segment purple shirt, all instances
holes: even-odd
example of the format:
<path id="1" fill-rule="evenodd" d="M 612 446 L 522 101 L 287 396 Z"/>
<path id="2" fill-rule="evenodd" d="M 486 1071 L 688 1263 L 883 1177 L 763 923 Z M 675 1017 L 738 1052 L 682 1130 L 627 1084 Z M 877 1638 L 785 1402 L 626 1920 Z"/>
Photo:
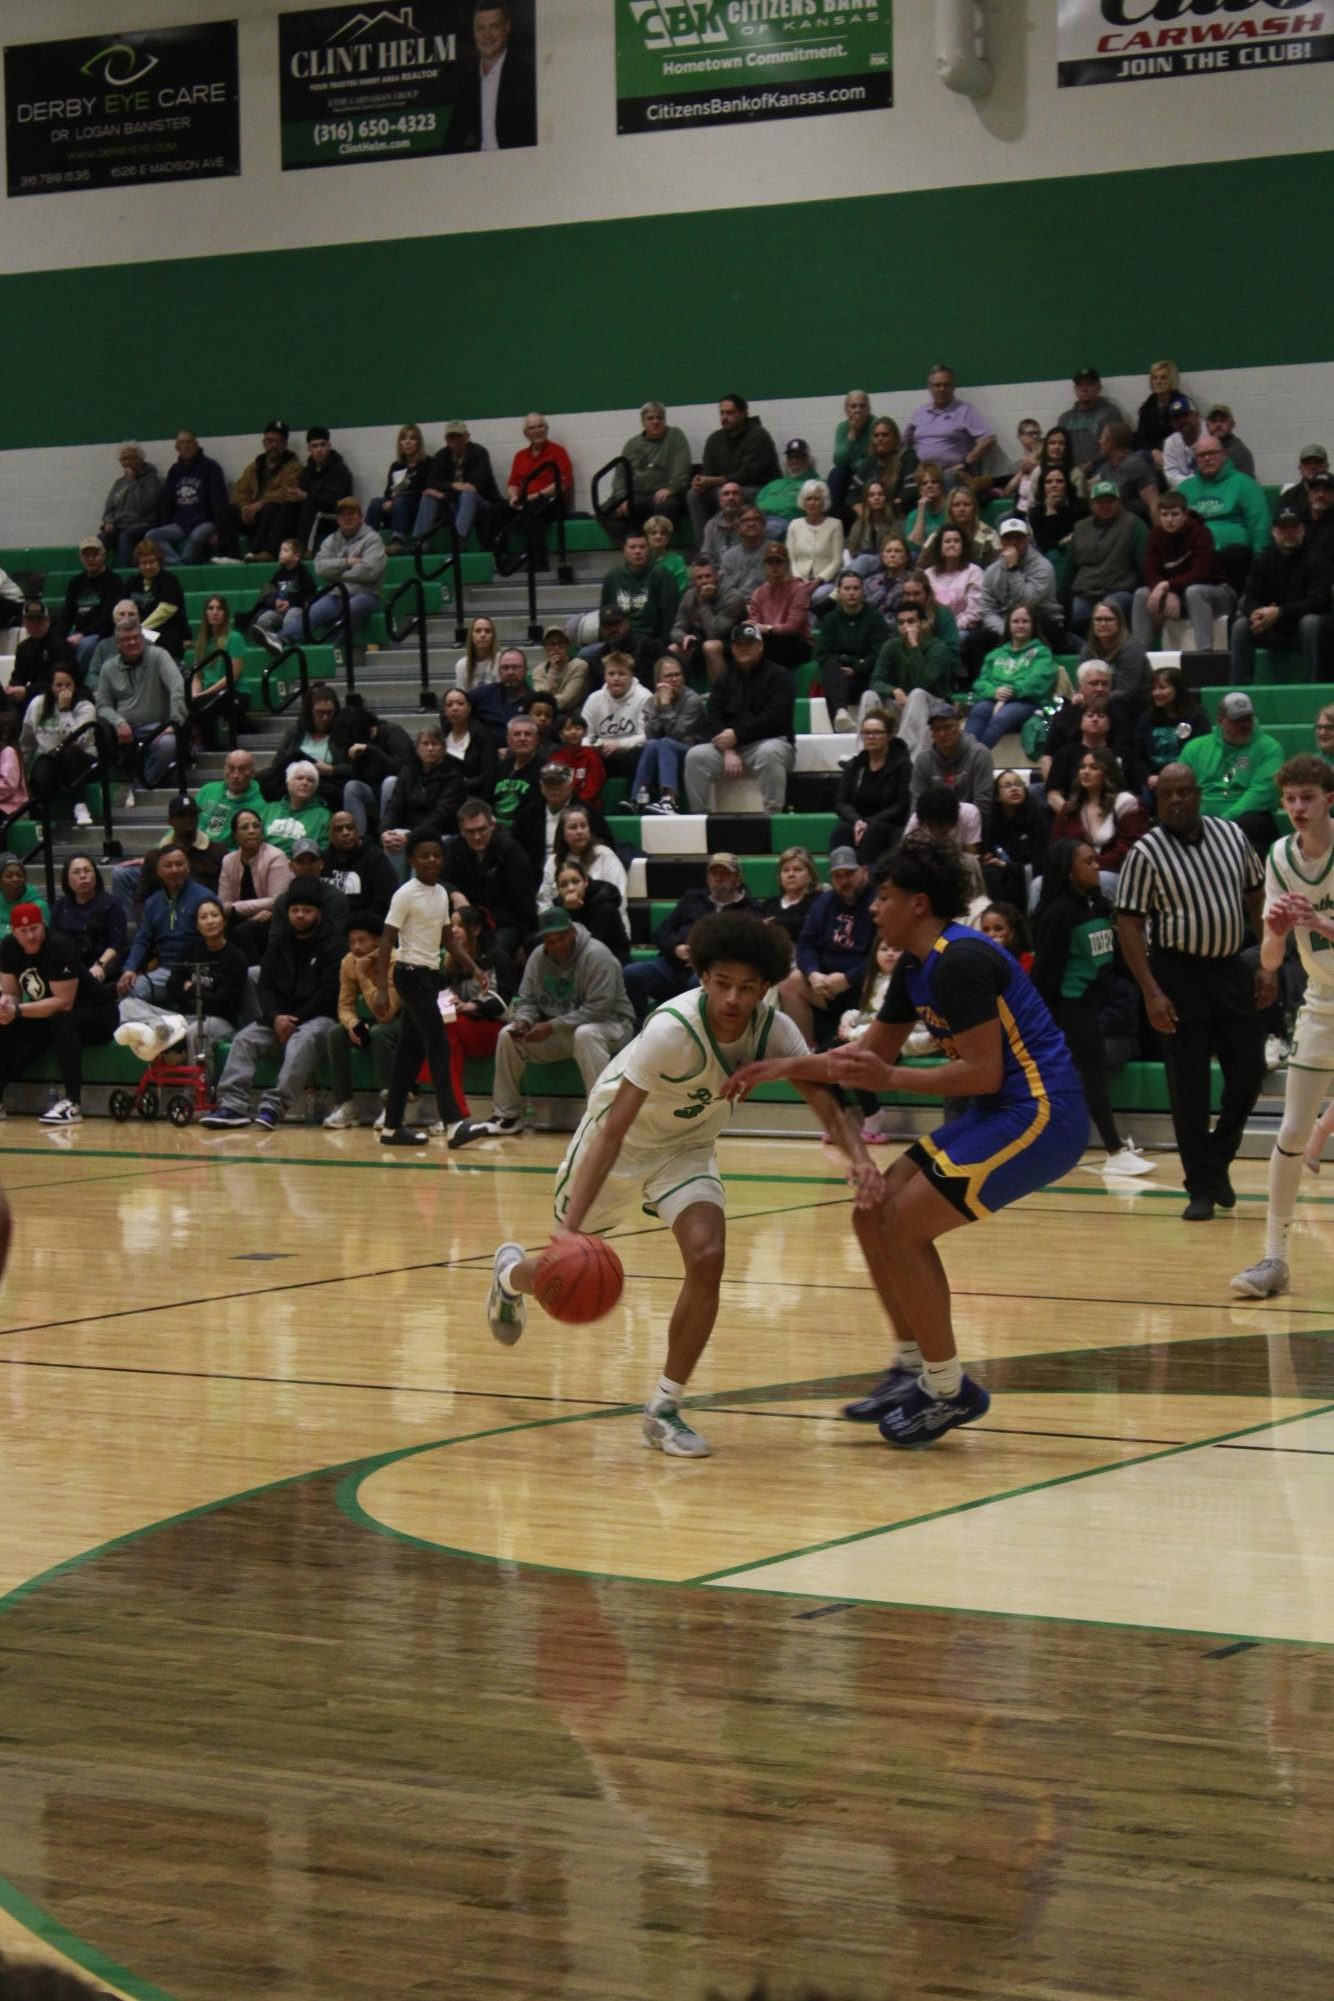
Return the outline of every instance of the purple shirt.
<path id="1" fill-rule="evenodd" d="M 945 469 L 961 463 L 982 438 L 992 435 L 990 428 L 973 406 L 965 400 L 956 398 L 942 410 L 929 402 L 918 408 L 913 414 L 903 440 L 916 452 L 919 461 L 935 460 Z"/>

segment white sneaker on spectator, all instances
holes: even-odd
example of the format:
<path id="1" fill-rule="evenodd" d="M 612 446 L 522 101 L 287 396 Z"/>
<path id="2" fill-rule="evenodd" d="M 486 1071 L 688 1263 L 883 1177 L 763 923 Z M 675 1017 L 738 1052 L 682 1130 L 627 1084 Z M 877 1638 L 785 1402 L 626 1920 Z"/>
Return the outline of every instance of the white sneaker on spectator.
<path id="1" fill-rule="evenodd" d="M 354 1127 L 358 1124 L 357 1110 L 354 1101 L 344 1101 L 333 1109 L 323 1120 L 324 1129 L 339 1130 Z"/>
<path id="2" fill-rule="evenodd" d="M 62 1126 L 82 1122 L 82 1112 L 80 1106 L 66 1098 L 61 1098 L 45 1112 L 40 1115 L 39 1122 L 45 1125 Z"/>
<path id="3" fill-rule="evenodd" d="M 89 808 L 84 802 L 80 801 L 75 804 L 73 812 L 73 823 L 79 827 L 90 827 L 93 823 L 93 818 Z"/>
<path id="4" fill-rule="evenodd" d="M 382 1108 L 373 1122 L 373 1130 L 378 1132 L 383 1130 L 386 1122 L 386 1115 L 385 1110 L 382 1106 Z"/>
<path id="5" fill-rule="evenodd" d="M 1290 1053 L 1289 1044 L 1281 1037 L 1274 1034 L 1266 1038 L 1264 1055 L 1267 1070 L 1275 1070 L 1286 1066 Z"/>
<path id="6" fill-rule="evenodd" d="M 136 797 L 133 787 L 127 787 L 122 804 L 122 810 L 133 810 L 136 806 Z"/>
<path id="7" fill-rule="evenodd" d="M 838 733 L 855 733 L 857 725 L 854 717 L 847 708 L 843 707 L 836 712 L 833 721 L 833 730 Z"/>
<path id="8" fill-rule="evenodd" d="M 1142 1153 L 1131 1140 L 1126 1139 L 1118 1151 L 1105 1157 L 1101 1170 L 1104 1176 L 1137 1176 L 1155 1172 L 1156 1162 Z"/>

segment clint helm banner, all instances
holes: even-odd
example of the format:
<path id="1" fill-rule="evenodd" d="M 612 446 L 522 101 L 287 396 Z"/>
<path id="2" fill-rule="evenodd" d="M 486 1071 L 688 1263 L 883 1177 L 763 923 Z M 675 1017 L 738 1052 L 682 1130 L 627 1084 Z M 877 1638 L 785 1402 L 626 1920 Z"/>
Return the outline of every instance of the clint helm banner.
<path id="1" fill-rule="evenodd" d="M 404 4 L 324 7 L 279 15 L 281 145 L 283 170 L 533 146 L 537 143 L 533 0 L 404 0 Z"/>
<path id="2" fill-rule="evenodd" d="M 1058 0 L 1058 82 L 1063 87 L 1268 70 L 1334 59 L 1334 0 L 1189 0 Z"/>
<path id="3" fill-rule="evenodd" d="M 239 175 L 240 161 L 237 25 L 229 21 L 10 46 L 4 50 L 8 195 L 14 196 Z"/>
<path id="4" fill-rule="evenodd" d="M 616 0 L 617 131 L 630 134 L 885 108 L 893 103 L 891 27 L 892 0 Z"/>

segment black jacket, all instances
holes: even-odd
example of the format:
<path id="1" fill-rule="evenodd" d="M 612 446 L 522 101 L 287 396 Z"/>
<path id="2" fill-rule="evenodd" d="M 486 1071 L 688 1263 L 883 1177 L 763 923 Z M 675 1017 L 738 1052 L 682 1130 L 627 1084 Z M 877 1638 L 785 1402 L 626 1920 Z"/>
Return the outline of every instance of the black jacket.
<path id="1" fill-rule="evenodd" d="M 98 577 L 91 577 L 81 570 L 79 574 L 71 578 L 65 590 L 62 613 L 62 629 L 65 634 L 76 631 L 85 636 L 95 633 L 108 637 L 114 629 L 113 608 L 126 594 L 122 580 L 110 570 L 104 570 Z"/>
<path id="2" fill-rule="evenodd" d="M 773 438 L 755 416 L 748 416 L 738 430 L 731 432 L 719 428 L 706 439 L 702 459 L 702 470 L 706 475 L 733 480 L 744 486 L 757 488 L 780 477 L 782 470 Z"/>
<path id="3" fill-rule="evenodd" d="M 654 941 L 662 955 L 677 964 L 674 958 L 675 948 L 686 940 L 692 927 L 701 917 L 712 914 L 718 909 L 706 887 L 702 886 L 686 892 L 678 901 L 672 912 L 659 924 L 654 934 Z M 756 911 L 757 907 L 747 893 L 741 899 L 724 907 L 729 911 Z"/>
<path id="4" fill-rule="evenodd" d="M 535 67 L 529 54 L 516 46 L 512 38 L 505 55 L 495 113 L 496 139 L 500 149 L 531 146 L 537 143 Z M 480 66 L 470 62 L 464 69 L 457 89 L 449 151 L 479 151 L 482 135 Z"/>
<path id="5" fill-rule="evenodd" d="M 536 878 L 521 845 L 499 825 L 481 856 L 475 855 L 461 835 L 455 835 L 445 846 L 442 880 L 462 893 L 470 904 L 488 911 L 497 928 L 517 927 L 525 935 L 536 923 Z"/>
<path id="6" fill-rule="evenodd" d="M 323 880 L 332 884 L 347 900 L 350 909 L 371 909 L 383 918 L 399 885 L 399 879 L 392 865 L 378 845 L 366 840 L 352 853 L 338 853 L 331 844 L 323 851 Z"/>
<path id="7" fill-rule="evenodd" d="M 630 942 L 626 927 L 619 893 L 612 883 L 590 879 L 586 888 L 584 903 L 576 913 L 576 921 L 582 924 L 592 937 L 607 947 L 622 965 L 628 962 L 630 954 Z"/>
<path id="8" fill-rule="evenodd" d="M 1304 542 L 1289 555 L 1272 543 L 1254 557 L 1237 613 L 1244 617 L 1257 608 L 1276 605 L 1282 609 L 1274 631 L 1295 640 L 1298 623 L 1303 616 L 1331 613 L 1331 574 L 1321 554 L 1310 550 Z"/>
<path id="9" fill-rule="evenodd" d="M 402 769 L 382 819 L 382 827 L 408 831 L 429 826 L 445 840 L 457 833 L 457 813 L 464 800 L 473 793 L 463 762 L 448 757 L 430 772 L 423 770 L 414 752 Z M 490 799 L 489 786 L 480 796 Z"/>
<path id="10" fill-rule="evenodd" d="M 713 684 L 707 701 L 706 738 L 728 729 L 735 731 L 738 749 L 766 739 L 784 738 L 791 743 L 794 739 L 794 684 L 790 674 L 765 656 L 745 674 L 734 663 L 728 666 Z"/>
<path id="11" fill-rule="evenodd" d="M 889 742 L 885 766 L 879 771 L 871 770 L 865 750 L 843 763 L 835 810 L 840 821 L 851 828 L 858 820 L 880 822 L 903 829 L 910 815 L 911 756 L 906 745 L 896 737 Z"/>
<path id="12" fill-rule="evenodd" d="M 320 1016 L 337 1017 L 340 969 L 346 943 L 323 913 L 314 931 L 301 937 L 288 923 L 268 941 L 259 973 L 258 994 L 261 1021 L 268 1025 L 280 1014 L 292 1014 L 301 1024 Z"/>
<path id="13" fill-rule="evenodd" d="M 13 684 L 26 690 L 26 700 L 48 689 L 53 669 L 63 667 L 73 672 L 76 667 L 76 657 L 73 648 L 52 626 L 44 637 L 26 637 L 17 644 L 12 680 Z"/>
<path id="14" fill-rule="evenodd" d="M 483 446 L 470 442 L 458 462 L 447 445 L 432 456 L 425 484 L 427 488 L 449 493 L 455 482 L 462 480 L 474 486 L 483 501 L 494 504 L 500 499 L 489 454 Z"/>
<path id="15" fill-rule="evenodd" d="M 1019 867 L 1032 869 L 1036 876 L 1042 873 L 1049 845 L 1050 815 L 1045 803 L 1039 803 L 1029 791 L 1016 812 L 1007 816 L 996 801 L 984 821 L 982 845 L 983 854 L 1005 859 Z"/>
<path id="16" fill-rule="evenodd" d="M 125 597 L 137 606 L 142 624 L 163 603 L 174 607 L 173 615 L 149 631 L 149 638 L 163 645 L 178 661 L 190 639 L 183 586 L 169 569 L 162 568 L 151 582 L 138 575 L 126 579 Z"/>
<path id="17" fill-rule="evenodd" d="M 317 467 L 313 459 L 308 458 L 301 471 L 300 482 L 306 496 L 306 504 L 313 505 L 321 514 L 334 515 L 339 501 L 353 493 L 352 476 L 342 455 L 335 449 L 331 449 L 322 467 Z"/>
<path id="18" fill-rule="evenodd" d="M 192 942 L 189 956 L 172 968 L 166 987 L 166 1006 L 194 1019 L 197 996 L 202 992 L 204 1016 L 219 1016 L 235 1025 L 239 1022 L 248 974 L 246 955 L 234 944 L 228 942 L 217 952 L 211 951 L 203 938 L 197 936 Z"/>
<path id="19" fill-rule="evenodd" d="M 343 788 L 348 779 L 362 776 L 360 765 L 349 760 L 345 753 L 352 743 L 370 741 L 378 720 L 356 700 L 349 698 L 334 717 L 329 734 L 328 752 L 332 760 L 330 775 L 320 777 L 319 796 L 332 811 L 342 806 Z M 305 725 L 299 715 L 281 741 L 272 761 L 259 776 L 260 789 L 266 800 L 275 801 L 283 797 L 286 787 L 286 771 L 293 762 L 310 760 L 301 746 L 306 733 Z"/>

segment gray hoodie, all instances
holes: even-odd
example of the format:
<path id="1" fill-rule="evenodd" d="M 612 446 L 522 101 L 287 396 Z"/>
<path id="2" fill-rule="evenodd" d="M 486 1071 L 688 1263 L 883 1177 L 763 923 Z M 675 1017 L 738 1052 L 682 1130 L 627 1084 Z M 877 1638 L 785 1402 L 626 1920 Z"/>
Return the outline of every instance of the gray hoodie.
<path id="1" fill-rule="evenodd" d="M 337 529 L 321 542 L 314 560 L 315 573 L 325 584 L 341 580 L 351 589 L 378 596 L 387 561 L 387 551 L 380 533 L 364 524 L 350 537 Z"/>
<path id="2" fill-rule="evenodd" d="M 98 717 L 114 726 L 125 723 L 136 729 L 185 720 L 186 708 L 184 681 L 175 660 L 163 647 L 146 643 L 141 659 L 131 664 L 117 651 L 103 666 L 97 683 Z"/>
<path id="3" fill-rule="evenodd" d="M 1035 613 L 1062 622 L 1062 616 L 1052 563 L 1029 543 L 1022 560 L 1011 569 L 1000 556 L 984 570 L 980 621 L 986 628 L 999 634 L 1003 632 L 1006 614 L 1014 604 L 1023 604 Z"/>
<path id="4" fill-rule="evenodd" d="M 620 966 L 608 947 L 593 939 L 582 925 L 575 924 L 576 947 L 571 957 L 558 964 L 541 946 L 533 951 L 526 962 L 520 988 L 512 1008 L 512 1019 L 529 1023 L 548 1021 L 571 1030 L 587 1023 L 615 1024 L 632 1034 L 636 1025 Z"/>

